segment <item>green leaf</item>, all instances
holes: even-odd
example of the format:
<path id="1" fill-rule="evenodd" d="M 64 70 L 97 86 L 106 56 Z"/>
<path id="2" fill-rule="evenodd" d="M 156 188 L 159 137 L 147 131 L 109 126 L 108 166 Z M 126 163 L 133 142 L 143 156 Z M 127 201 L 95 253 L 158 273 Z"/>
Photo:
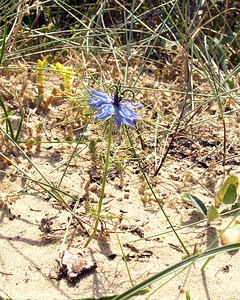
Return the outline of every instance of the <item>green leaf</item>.
<path id="1" fill-rule="evenodd" d="M 216 200 L 215 203 L 216 207 L 219 207 L 222 203 L 227 204 L 232 204 L 236 201 L 237 195 L 237 189 L 239 184 L 239 180 L 237 176 L 229 176 L 223 184 L 220 189 L 216 196 Z"/>
<path id="2" fill-rule="evenodd" d="M 214 205 L 211 205 L 208 211 L 208 224 L 212 221 L 218 218 L 219 218 L 219 213 L 217 209 Z"/>
<path id="3" fill-rule="evenodd" d="M 14 116 L 16 112 L 16 110 L 12 110 L 8 112 L 7 113 L 7 117 L 12 116 Z"/>
<path id="4" fill-rule="evenodd" d="M 190 194 L 191 193 L 183 193 L 181 197 L 182 197 L 183 201 L 189 202 L 193 202 L 191 203 L 205 216 L 207 216 L 207 209 L 205 205 L 200 199 L 195 196 Z"/>
<path id="5" fill-rule="evenodd" d="M 227 83 L 230 89 L 234 89 L 234 81 L 229 79 L 228 78 Z"/>
<path id="6" fill-rule="evenodd" d="M 186 300 L 191 300 L 191 298 L 189 292 L 187 290 L 186 295 Z"/>
<path id="7" fill-rule="evenodd" d="M 232 204 L 236 201 L 237 197 L 237 190 L 235 185 L 231 184 L 230 184 L 224 196 L 223 201 L 224 204 Z"/>

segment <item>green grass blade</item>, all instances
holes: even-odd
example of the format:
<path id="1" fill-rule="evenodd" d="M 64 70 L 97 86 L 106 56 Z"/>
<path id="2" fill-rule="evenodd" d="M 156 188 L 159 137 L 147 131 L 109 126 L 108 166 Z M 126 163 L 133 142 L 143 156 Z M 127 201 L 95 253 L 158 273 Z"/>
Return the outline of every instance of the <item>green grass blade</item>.
<path id="1" fill-rule="evenodd" d="M 0 55 L 0 66 L 2 63 L 5 49 L 6 38 L 7 36 L 7 16 L 5 13 L 5 20 L 3 32 L 2 42 L 1 46 Z"/>
<path id="2" fill-rule="evenodd" d="M 14 140 L 14 133 L 11 122 L 8 117 L 9 117 L 9 115 L 3 101 L 1 97 L 0 98 L 0 106 L 2 107 L 4 114 L 4 116 L 6 120 L 6 129 L 7 133 L 10 132 L 10 135 L 13 140 Z"/>
<path id="3" fill-rule="evenodd" d="M 20 121 L 17 132 L 14 139 L 17 144 L 17 142 L 21 131 L 24 118 L 24 113 L 22 110 L 21 115 Z"/>
<path id="4" fill-rule="evenodd" d="M 147 287 L 152 284 L 171 274 L 175 272 L 191 265 L 197 261 L 221 254 L 230 251 L 239 250 L 240 248 L 240 243 L 235 243 L 237 244 L 228 245 L 208 250 L 205 253 L 199 254 L 189 257 L 182 261 L 156 274 L 152 276 L 146 280 L 140 283 L 126 291 L 114 298 L 112 299 L 117 300 L 123 300 L 128 299 L 140 292 Z"/>

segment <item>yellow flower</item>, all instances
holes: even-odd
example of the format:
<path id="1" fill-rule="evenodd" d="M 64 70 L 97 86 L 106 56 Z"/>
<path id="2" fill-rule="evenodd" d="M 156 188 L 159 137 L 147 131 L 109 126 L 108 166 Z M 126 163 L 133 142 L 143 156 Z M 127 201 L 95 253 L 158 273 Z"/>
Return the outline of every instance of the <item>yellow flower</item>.
<path id="1" fill-rule="evenodd" d="M 37 80 L 38 84 L 42 86 L 43 88 L 44 84 L 44 79 L 45 75 L 44 77 L 45 70 L 44 68 L 45 68 L 47 64 L 47 59 L 44 59 L 43 61 L 39 59 L 38 61 L 37 68 Z"/>
<path id="2" fill-rule="evenodd" d="M 64 82 L 64 84 L 63 82 L 64 91 L 69 92 L 71 92 L 73 76 L 73 75 L 77 73 L 72 71 L 72 67 L 66 67 L 61 64 L 62 63 L 57 62 L 55 66 L 53 65 L 50 66 L 52 71 L 58 72 L 63 78 Z"/>

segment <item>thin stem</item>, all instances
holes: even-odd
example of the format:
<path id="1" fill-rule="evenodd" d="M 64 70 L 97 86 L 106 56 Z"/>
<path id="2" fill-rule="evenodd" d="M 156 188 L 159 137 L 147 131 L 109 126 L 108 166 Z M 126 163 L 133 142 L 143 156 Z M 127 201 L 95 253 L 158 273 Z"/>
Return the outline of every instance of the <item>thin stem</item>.
<path id="1" fill-rule="evenodd" d="M 77 142 L 75 147 L 69 159 L 67 160 L 66 165 L 66 166 L 63 172 L 60 180 L 58 184 L 58 188 L 60 188 L 60 184 L 61 185 L 64 178 L 72 160 L 77 154 L 77 150 L 80 143 L 82 142 L 84 133 L 85 132 L 90 121 L 90 119 L 84 127 L 84 129 L 80 137 Z"/>
<path id="2" fill-rule="evenodd" d="M 151 191 L 151 192 L 159 206 L 166 219 L 175 235 L 183 248 L 185 252 L 188 257 L 190 256 L 190 253 L 185 246 L 178 234 L 171 222 L 164 209 L 160 202 L 155 193 L 143 168 L 141 163 L 140 159 L 137 160 L 140 168 L 148 186 Z M 138 158 L 139 158 L 136 152 L 131 138 L 129 132 L 127 128 L 126 129 L 127 133 L 129 140 L 129 141 L 134 152 L 135 157 Z"/>
<path id="3" fill-rule="evenodd" d="M 185 98 L 180 115 L 178 120 L 177 123 L 175 130 L 169 143 L 169 145 L 164 154 L 159 165 L 155 171 L 153 177 L 157 176 L 162 166 L 165 161 L 168 154 L 175 139 L 178 133 L 178 129 L 179 129 L 182 118 L 183 118 L 186 105 L 186 102 L 188 98 L 189 93 L 187 91 Z"/>
<path id="4" fill-rule="evenodd" d="M 86 248 L 95 236 L 97 232 L 98 226 L 100 219 L 100 215 L 103 201 L 106 183 L 107 179 L 107 175 L 110 163 L 110 152 L 112 139 L 113 127 L 113 120 L 112 118 L 110 119 L 109 130 L 108 141 L 106 157 L 105 162 L 105 167 L 103 176 L 103 180 L 102 185 L 100 197 L 96 210 L 96 220 L 93 232 L 89 238 L 85 245 Z"/>
<path id="5" fill-rule="evenodd" d="M 119 245 L 122 255 L 127 271 L 129 278 L 130 281 L 133 288 L 134 284 L 131 276 L 130 270 L 127 263 L 126 255 L 125 255 L 123 247 L 118 235 L 117 231 L 115 229 L 115 232 Z"/>
<path id="6" fill-rule="evenodd" d="M 2 108 L 4 113 L 4 117 L 6 121 L 6 131 L 8 134 L 9 132 L 11 137 L 14 141 L 14 133 L 11 122 L 9 118 L 9 115 L 3 101 L 1 97 L 0 98 L 0 105 Z M 7 139 L 8 141 L 8 138 Z"/>
<path id="7" fill-rule="evenodd" d="M 3 58 L 4 54 L 6 41 L 7 37 L 7 15 L 5 11 L 4 15 L 5 14 L 4 28 L 3 30 L 2 43 L 0 53 L 0 65 L 2 65 Z"/>

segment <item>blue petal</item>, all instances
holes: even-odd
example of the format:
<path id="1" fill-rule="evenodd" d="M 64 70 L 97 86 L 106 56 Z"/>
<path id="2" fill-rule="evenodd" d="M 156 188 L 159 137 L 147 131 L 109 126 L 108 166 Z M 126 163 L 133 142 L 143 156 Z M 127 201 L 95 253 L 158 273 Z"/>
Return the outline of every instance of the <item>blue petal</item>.
<path id="1" fill-rule="evenodd" d="M 121 104 L 119 107 L 119 113 L 122 117 L 127 118 L 139 120 L 141 120 L 141 117 L 133 111 L 125 107 L 123 107 L 125 106 Z"/>
<path id="2" fill-rule="evenodd" d="M 112 99 L 105 93 L 99 92 L 95 90 L 90 90 L 86 92 L 89 94 L 89 100 L 92 100 L 89 104 L 90 107 L 99 111 L 99 112 L 96 116 L 97 119 L 104 119 L 114 115 L 114 120 L 119 129 L 122 123 L 123 123 L 134 128 L 135 128 L 134 120 L 139 120 L 143 119 L 137 114 L 133 111 L 131 109 L 139 108 L 143 105 L 139 104 L 133 104 L 129 102 L 115 104 L 113 99 Z"/>
<path id="3" fill-rule="evenodd" d="M 114 121 L 119 129 L 120 127 L 122 122 L 122 118 L 119 118 L 118 116 L 118 112 L 117 114 L 116 110 L 115 108 Z"/>
<path id="4" fill-rule="evenodd" d="M 95 90 L 89 90 L 91 91 L 87 91 L 89 95 L 91 100 L 96 101 L 96 100 L 100 100 L 105 103 L 113 103 L 113 100 L 105 93 L 99 92 Z"/>
<path id="5" fill-rule="evenodd" d="M 122 122 L 127 125 L 133 127 L 131 128 L 135 128 L 135 125 L 133 120 L 124 118 L 123 117 Z"/>
<path id="6" fill-rule="evenodd" d="M 109 105 L 113 105 L 109 103 L 104 102 L 106 101 L 98 100 L 96 100 L 91 102 L 90 101 L 89 106 L 92 107 L 94 109 L 101 110 L 102 108 L 102 106 Z"/>
<path id="7" fill-rule="evenodd" d="M 104 105 L 106 106 L 102 106 L 101 111 L 97 114 L 95 118 L 100 119 L 104 119 L 109 117 L 114 113 L 114 109 L 113 105 Z"/>
<path id="8" fill-rule="evenodd" d="M 118 127 L 120 127 L 121 123 L 123 123 L 134 128 L 135 128 L 134 121 L 135 120 L 141 120 L 141 117 L 131 110 L 130 110 L 126 108 L 121 104 L 119 106 L 115 108 L 115 115 L 114 119 Z"/>
<path id="9" fill-rule="evenodd" d="M 122 103 L 123 106 L 127 108 L 132 109 L 136 108 L 137 109 L 142 107 L 142 104 L 131 104 L 133 103 L 126 101 L 128 102 Z"/>

